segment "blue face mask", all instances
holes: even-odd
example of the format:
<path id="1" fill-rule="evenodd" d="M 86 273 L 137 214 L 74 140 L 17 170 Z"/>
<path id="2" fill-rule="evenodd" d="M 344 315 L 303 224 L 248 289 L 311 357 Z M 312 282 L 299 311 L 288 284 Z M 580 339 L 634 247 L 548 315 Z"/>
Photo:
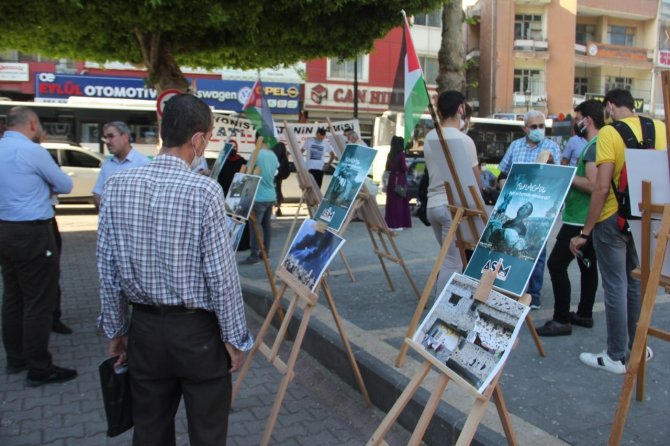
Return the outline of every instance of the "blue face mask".
<path id="1" fill-rule="evenodd" d="M 528 136 L 529 140 L 533 142 L 538 143 L 544 139 L 545 135 L 545 130 L 543 129 L 532 129 L 528 134 Z"/>

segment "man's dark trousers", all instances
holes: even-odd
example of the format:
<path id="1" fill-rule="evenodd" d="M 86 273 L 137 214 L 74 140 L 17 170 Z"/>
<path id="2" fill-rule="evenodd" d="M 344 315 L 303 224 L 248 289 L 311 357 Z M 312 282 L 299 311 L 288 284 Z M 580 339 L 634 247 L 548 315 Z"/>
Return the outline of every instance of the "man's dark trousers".
<path id="1" fill-rule="evenodd" d="M 149 308 L 134 305 L 128 340 L 128 362 L 133 402 L 134 435 L 133 446 L 166 446 L 175 445 L 175 431 L 174 418 L 183 393 L 187 416 L 189 437 L 191 446 L 225 445 L 226 440 L 231 394 L 230 358 L 224 344 L 221 340 L 218 322 L 213 313 L 199 311 L 183 314 L 154 314 L 146 310 L 159 311 L 162 307 Z"/>
<path id="2" fill-rule="evenodd" d="M 2 311 L 2 331 L 8 366 L 16 366 L 27 365 L 29 370 L 37 373 L 48 371 L 52 365 L 51 355 L 48 350 L 49 339 L 58 290 L 59 268 L 59 254 L 50 221 L 20 223 L 0 222 L 0 259 L 4 288 Z"/>

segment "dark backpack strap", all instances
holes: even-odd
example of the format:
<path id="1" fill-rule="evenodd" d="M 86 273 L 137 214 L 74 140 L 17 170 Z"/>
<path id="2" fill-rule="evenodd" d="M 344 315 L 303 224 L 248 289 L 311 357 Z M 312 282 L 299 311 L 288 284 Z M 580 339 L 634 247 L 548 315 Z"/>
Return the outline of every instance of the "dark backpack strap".
<path id="1" fill-rule="evenodd" d="M 651 149 L 655 148 L 655 128 L 653 120 L 649 118 L 643 116 L 639 116 L 640 122 L 641 123 L 642 137 L 641 145 L 643 149 Z"/>
<path id="2" fill-rule="evenodd" d="M 615 128 L 621 137 L 624 142 L 626 148 L 641 148 L 640 144 L 632 130 L 628 125 L 621 121 L 614 121 L 611 125 Z"/>

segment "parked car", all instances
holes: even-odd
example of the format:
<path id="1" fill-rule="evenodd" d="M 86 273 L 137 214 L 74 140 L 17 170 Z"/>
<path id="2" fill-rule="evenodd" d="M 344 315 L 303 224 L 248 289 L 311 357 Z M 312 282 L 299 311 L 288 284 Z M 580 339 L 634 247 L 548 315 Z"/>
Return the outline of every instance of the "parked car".
<path id="1" fill-rule="evenodd" d="M 69 175 L 73 181 L 73 188 L 71 193 L 59 195 L 58 198 L 61 203 L 76 202 L 93 203 L 92 190 L 96 182 L 99 175 L 101 165 L 105 158 L 104 156 L 87 148 L 67 143 L 59 143 L 47 142 L 42 144 L 61 167 L 63 171 Z"/>

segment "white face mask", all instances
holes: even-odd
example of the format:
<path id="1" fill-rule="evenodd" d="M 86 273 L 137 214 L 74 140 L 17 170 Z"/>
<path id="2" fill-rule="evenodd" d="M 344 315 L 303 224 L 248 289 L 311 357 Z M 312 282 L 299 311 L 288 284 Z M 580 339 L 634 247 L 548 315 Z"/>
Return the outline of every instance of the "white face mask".
<path id="1" fill-rule="evenodd" d="M 192 145 L 194 153 L 194 157 L 190 164 L 190 169 L 192 170 L 196 170 L 200 165 L 202 160 L 202 156 L 199 156 L 196 149 L 194 144 L 192 142 Z M 203 140 L 205 147 L 207 144 L 202 135 Z M 203 153 L 204 155 L 204 151 L 203 149 Z"/>

